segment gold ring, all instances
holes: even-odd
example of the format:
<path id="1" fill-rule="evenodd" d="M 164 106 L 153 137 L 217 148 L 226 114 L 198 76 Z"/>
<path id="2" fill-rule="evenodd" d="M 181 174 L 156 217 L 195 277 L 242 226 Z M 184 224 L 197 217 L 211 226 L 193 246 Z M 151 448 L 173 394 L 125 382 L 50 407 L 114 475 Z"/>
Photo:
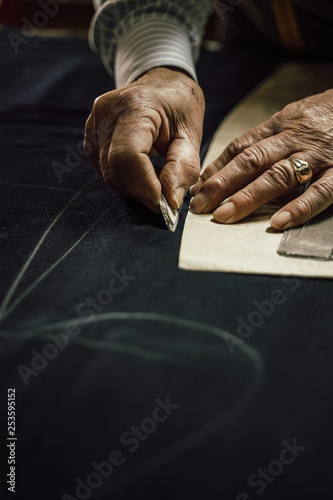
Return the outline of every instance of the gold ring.
<path id="1" fill-rule="evenodd" d="M 291 157 L 287 160 L 292 164 L 295 174 L 296 178 L 299 184 L 304 184 L 308 182 L 312 177 L 312 171 L 309 165 L 306 161 Z"/>

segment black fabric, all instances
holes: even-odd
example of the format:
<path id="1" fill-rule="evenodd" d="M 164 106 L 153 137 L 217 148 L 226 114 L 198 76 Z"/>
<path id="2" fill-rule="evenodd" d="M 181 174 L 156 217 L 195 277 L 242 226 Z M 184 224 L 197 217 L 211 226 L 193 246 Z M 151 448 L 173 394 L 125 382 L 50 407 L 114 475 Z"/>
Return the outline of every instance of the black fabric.
<path id="1" fill-rule="evenodd" d="M 1 102 L 1 288 L 4 307 L 1 328 L 1 414 L 2 498 L 45 500 L 80 498 L 130 500 L 157 499 L 257 499 L 328 499 L 331 493 L 332 447 L 332 281 L 182 271 L 176 266 L 188 199 L 184 206 L 176 233 L 168 233 L 161 218 L 133 201 L 118 198 L 97 176 L 81 150 L 83 125 L 96 96 L 113 88 L 99 58 L 91 53 L 84 39 L 33 38 L 14 55 L 5 30 L 0 32 Z M 236 52 L 202 53 L 197 70 L 206 95 L 207 109 L 202 156 L 218 123 L 234 104 L 280 62 L 280 55 L 245 48 Z M 7 388 L 16 390 L 16 495 L 7 490 L 10 450 L 7 429 Z M 54 161 L 71 168 L 58 181 Z M 268 479 L 258 483 L 258 468 L 268 469 Z M 135 427 L 143 425 L 144 433 L 134 439 Z M 281 452 L 290 464 L 278 463 Z M 118 464 L 111 470 L 110 459 Z"/>

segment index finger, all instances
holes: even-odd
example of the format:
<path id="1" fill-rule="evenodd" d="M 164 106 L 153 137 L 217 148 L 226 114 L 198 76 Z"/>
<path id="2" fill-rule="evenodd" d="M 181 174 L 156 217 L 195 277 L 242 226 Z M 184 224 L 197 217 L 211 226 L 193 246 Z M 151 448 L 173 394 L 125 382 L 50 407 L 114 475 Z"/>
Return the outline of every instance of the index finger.
<path id="1" fill-rule="evenodd" d="M 223 168 L 236 157 L 249 147 L 258 142 L 274 135 L 273 123 L 272 119 L 270 119 L 258 125 L 239 137 L 235 138 L 222 152 L 218 157 L 204 168 L 201 172 L 199 180 L 190 189 L 190 193 L 193 197 L 198 193 L 204 182 Z"/>
<path id="2" fill-rule="evenodd" d="M 287 138 L 287 134 L 283 132 L 275 136 L 270 137 L 252 145 L 237 156 L 224 167 L 206 181 L 191 202 L 190 208 L 195 213 L 208 212 L 216 208 L 222 201 L 250 183 L 274 164 L 294 153 L 294 147 Z"/>
<path id="3" fill-rule="evenodd" d="M 161 185 L 159 181 L 149 157 L 149 154 L 158 133 L 158 127 L 149 117 L 140 117 L 137 113 L 134 115 L 128 115 L 124 118 L 120 117 L 116 123 L 108 150 L 103 153 L 100 157 L 100 164 L 103 177 L 107 184 L 111 186 L 116 173 L 126 187 L 129 196 L 144 203 L 149 202 L 158 206 L 161 193 Z"/>

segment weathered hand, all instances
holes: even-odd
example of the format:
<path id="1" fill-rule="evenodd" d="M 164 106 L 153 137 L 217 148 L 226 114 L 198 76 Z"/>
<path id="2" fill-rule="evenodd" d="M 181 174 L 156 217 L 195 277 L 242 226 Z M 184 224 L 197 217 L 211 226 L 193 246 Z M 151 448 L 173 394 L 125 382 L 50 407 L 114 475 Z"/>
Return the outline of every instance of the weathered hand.
<path id="1" fill-rule="evenodd" d="M 284 229 L 304 223 L 329 206 L 333 201 L 333 90 L 329 90 L 324 93 L 312 96 L 288 105 L 265 122 L 232 142 L 219 157 L 205 168 L 196 184 L 189 190 L 193 197 L 190 208 L 195 214 L 214 210 L 214 219 L 221 223 L 232 223 L 240 220 L 265 203 L 292 190 L 298 185 L 293 168 L 287 158 L 292 157 L 307 161 L 313 172 L 314 181 L 306 191 L 280 209 L 271 219 L 271 225 L 277 229 Z"/>
<path id="2" fill-rule="evenodd" d="M 154 68 L 143 75 L 140 79 L 124 88 L 109 92 L 96 99 L 91 113 L 86 123 L 85 151 L 98 172 L 109 186 L 119 194 L 133 198 L 143 203 L 157 213 L 161 190 L 173 208 L 179 208 L 182 202 L 185 190 L 198 179 L 200 168 L 199 152 L 202 135 L 203 118 L 205 105 L 202 90 L 191 78 L 181 72 L 166 68 Z M 154 149 L 165 158 L 166 163 L 160 174 L 157 174 L 149 158 Z"/>

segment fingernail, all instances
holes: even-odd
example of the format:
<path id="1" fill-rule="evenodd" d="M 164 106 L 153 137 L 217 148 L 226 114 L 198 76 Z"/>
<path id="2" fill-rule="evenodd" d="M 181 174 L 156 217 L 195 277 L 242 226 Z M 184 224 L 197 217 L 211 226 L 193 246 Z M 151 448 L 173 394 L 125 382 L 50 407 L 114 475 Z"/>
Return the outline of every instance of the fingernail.
<path id="1" fill-rule="evenodd" d="M 224 223 L 228 222 L 232 217 L 233 216 L 235 211 L 235 207 L 234 203 L 230 202 L 226 202 L 217 209 L 214 213 L 214 218 L 217 222 Z"/>
<path id="2" fill-rule="evenodd" d="M 159 206 L 153 203 L 154 202 L 146 201 L 142 201 L 143 204 L 150 210 L 156 214 L 159 214 L 160 210 Z"/>
<path id="3" fill-rule="evenodd" d="M 290 212 L 286 211 L 283 211 L 276 214 L 270 219 L 270 225 L 276 229 L 286 229 L 289 224 L 291 220 L 291 216 Z"/>
<path id="4" fill-rule="evenodd" d="M 185 193 L 185 189 L 182 187 L 178 187 L 175 192 L 175 197 L 178 205 L 178 209 L 182 206 Z"/>
<path id="5" fill-rule="evenodd" d="M 202 192 L 200 192 L 192 198 L 189 209 L 190 207 L 191 212 L 195 213 L 199 213 L 203 212 L 208 205 L 209 199 L 208 201 L 208 197 Z"/>

